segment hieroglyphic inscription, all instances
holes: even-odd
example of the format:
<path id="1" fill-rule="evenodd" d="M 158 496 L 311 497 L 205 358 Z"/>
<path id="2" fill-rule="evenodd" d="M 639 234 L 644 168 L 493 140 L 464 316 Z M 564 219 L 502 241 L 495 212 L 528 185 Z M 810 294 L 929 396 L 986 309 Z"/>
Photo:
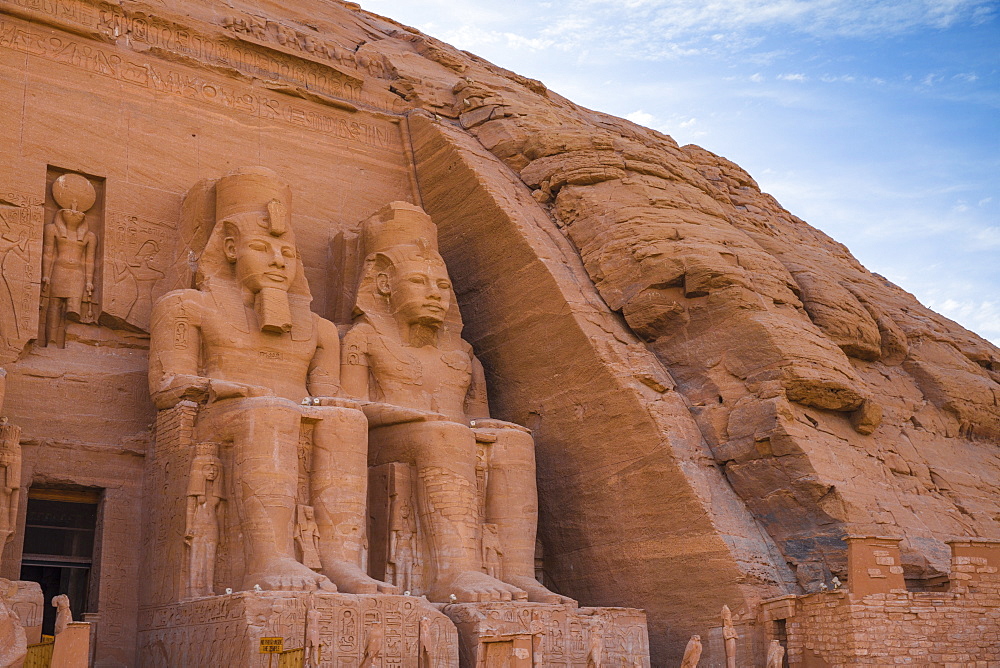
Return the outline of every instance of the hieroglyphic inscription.
<path id="1" fill-rule="evenodd" d="M 329 110 L 320 111 L 307 104 L 297 103 L 261 92 L 253 87 L 162 65 L 157 61 L 119 53 L 48 31 L 40 31 L 27 23 L 11 17 L 0 16 L 0 46 L 51 60 L 134 86 L 241 113 L 266 120 L 286 123 L 347 141 L 381 149 L 395 149 L 400 145 L 399 130 L 390 124 L 359 120 L 351 114 Z"/>
<path id="2" fill-rule="evenodd" d="M 380 654 L 382 666 L 397 668 L 446 668 L 457 664 L 457 633 L 447 618 L 418 598 L 386 595 L 300 594 L 285 592 L 245 592 L 142 610 L 139 617 L 140 635 L 140 656 L 146 665 L 220 665 L 263 666 L 259 659 L 260 643 L 264 638 L 283 638 L 284 649 L 299 649 L 304 643 L 306 616 L 312 611 L 319 628 L 319 665 L 325 668 L 360 665 L 373 636 L 383 638 Z M 420 657 L 422 646 L 431 649 L 422 663 Z M 221 640 L 223 644 L 211 649 L 212 640 Z M 207 641 L 204 647 L 195 643 Z"/>
<path id="3" fill-rule="evenodd" d="M 590 647 L 599 646 L 604 666 L 649 667 L 649 652 L 644 613 L 638 610 L 623 608 L 574 608 L 556 605 L 522 605 L 515 603 L 450 604 L 444 611 L 458 627 L 462 646 L 481 658 L 486 646 L 493 642 L 521 639 L 529 635 L 537 665 L 554 666 L 587 666 Z M 599 634 L 600 643 L 595 643 L 595 634 Z"/>
<path id="4" fill-rule="evenodd" d="M 6 362 L 8 357 L 15 357 L 29 339 L 34 338 L 38 327 L 38 304 L 40 285 L 42 233 L 44 222 L 43 200 L 24 193 L 6 192 L 0 194 L 0 270 L 0 314 L 12 313 L 14 317 L 0 317 L 0 363 Z"/>

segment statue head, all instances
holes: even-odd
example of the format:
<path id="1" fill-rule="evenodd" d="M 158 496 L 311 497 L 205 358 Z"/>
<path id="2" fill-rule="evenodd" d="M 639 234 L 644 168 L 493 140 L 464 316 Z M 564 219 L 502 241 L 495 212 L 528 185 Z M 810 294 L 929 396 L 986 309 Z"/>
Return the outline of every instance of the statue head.
<path id="1" fill-rule="evenodd" d="M 198 443 L 195 448 L 195 456 L 192 461 L 188 489 L 188 496 L 202 496 L 206 495 L 210 483 L 212 483 L 213 496 L 223 497 L 221 485 L 222 463 L 218 456 L 218 445 L 214 443 Z"/>
<path id="2" fill-rule="evenodd" d="M 437 248 L 437 229 L 429 216 L 418 207 L 402 202 L 393 202 L 364 222 L 362 241 L 366 260 L 355 309 L 356 316 L 365 316 L 377 326 L 384 327 L 391 318 L 398 325 L 418 325 L 445 330 L 457 338 L 461 329 L 461 322 L 445 263 Z"/>
<path id="3" fill-rule="evenodd" d="M 437 327 L 443 323 L 451 306 L 451 284 L 443 260 L 434 252 L 419 249 L 414 253 L 397 253 L 395 258 L 383 253 L 375 282 L 376 292 L 387 300 L 390 312 L 397 321 L 403 324 L 420 324 Z"/>
<path id="4" fill-rule="evenodd" d="M 199 286 L 221 294 L 236 288 L 253 301 L 261 331 L 280 333 L 291 331 L 297 320 L 302 328 L 309 329 L 308 303 L 311 299 L 297 250 L 290 220 L 291 190 L 272 170 L 261 167 L 244 167 L 236 170 L 218 180 L 215 186 L 215 225 L 199 263 Z M 246 317 L 236 313 L 229 313 L 226 317 L 239 327 Z M 234 308 L 226 299 L 223 308 Z"/>

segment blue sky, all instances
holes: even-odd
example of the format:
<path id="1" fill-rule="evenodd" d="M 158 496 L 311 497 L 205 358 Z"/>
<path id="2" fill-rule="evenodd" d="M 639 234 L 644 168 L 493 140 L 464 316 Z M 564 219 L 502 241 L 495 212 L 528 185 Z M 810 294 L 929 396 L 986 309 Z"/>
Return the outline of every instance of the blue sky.
<path id="1" fill-rule="evenodd" d="M 849 247 L 862 263 L 916 295 L 923 303 L 1000 345 L 1000 0 L 571 0 L 544 2 L 480 0 L 360 0 L 365 9 L 391 17 L 518 73 L 541 80 L 551 89 L 582 105 L 618 115 L 667 133 L 681 143 L 696 143 L 741 165 L 786 208 Z"/>

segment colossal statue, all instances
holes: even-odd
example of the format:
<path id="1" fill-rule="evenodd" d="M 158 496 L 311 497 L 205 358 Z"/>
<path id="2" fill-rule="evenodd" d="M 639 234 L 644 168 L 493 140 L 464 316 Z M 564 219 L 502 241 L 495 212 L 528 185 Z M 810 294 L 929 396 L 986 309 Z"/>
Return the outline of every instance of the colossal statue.
<path id="1" fill-rule="evenodd" d="M 369 402 L 364 408 L 369 420 L 369 461 L 373 467 L 400 461 L 415 469 L 418 526 L 423 527 L 427 581 L 424 591 L 432 601 L 464 601 L 527 600 L 565 604 L 571 601 L 546 589 L 534 579 L 534 556 L 537 515 L 534 445 L 527 428 L 489 418 L 483 368 L 461 336 L 461 321 L 445 264 L 437 250 L 436 226 L 420 208 L 396 201 L 365 221 L 362 242 L 365 261 L 356 303 L 354 325 L 345 336 L 341 378 L 346 394 Z M 504 562 L 490 567 L 496 577 L 484 572 L 482 544 L 483 523 L 495 524 Z M 490 442 L 491 459 L 482 518 L 477 495 L 477 440 Z"/>
<path id="2" fill-rule="evenodd" d="M 231 448 L 230 488 L 236 517 L 240 517 L 245 566 L 242 589 L 322 590 L 369 594 L 394 589 L 365 575 L 361 567 L 367 481 L 366 418 L 350 401 L 335 398 L 339 391 L 340 342 L 336 326 L 309 311 L 310 295 L 290 224 L 290 189 L 266 168 L 240 168 L 218 181 L 215 190 L 215 223 L 199 264 L 199 289 L 176 290 L 160 298 L 152 314 L 149 385 L 156 407 L 167 410 L 184 400 L 202 403 L 195 425 L 195 442 L 216 442 Z M 312 505 L 320 535 L 321 573 L 297 560 L 294 543 L 297 505 Z M 299 493 L 299 443 L 309 437 L 311 450 L 306 500 Z"/>

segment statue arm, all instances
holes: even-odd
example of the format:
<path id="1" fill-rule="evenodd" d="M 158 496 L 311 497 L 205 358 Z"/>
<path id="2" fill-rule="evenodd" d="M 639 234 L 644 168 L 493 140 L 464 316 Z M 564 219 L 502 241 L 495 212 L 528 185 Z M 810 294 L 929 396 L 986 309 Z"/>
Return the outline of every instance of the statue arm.
<path id="1" fill-rule="evenodd" d="M 88 297 L 92 296 L 94 288 L 94 277 L 96 254 L 97 239 L 94 233 L 88 231 L 86 237 L 87 241 L 86 246 L 85 266 L 86 274 L 86 292 Z"/>
<path id="2" fill-rule="evenodd" d="M 345 336 L 343 341 L 344 353 L 340 361 L 341 365 L 341 385 L 346 395 L 353 398 L 365 401 L 369 400 L 369 374 L 368 349 L 368 335 L 371 328 L 363 323 L 351 328 Z"/>
<path id="3" fill-rule="evenodd" d="M 42 282 L 43 288 L 48 286 L 51 279 L 52 269 L 55 257 L 55 228 L 54 224 L 50 223 L 45 225 L 43 239 L 42 270 Z"/>
<path id="4" fill-rule="evenodd" d="M 310 395 L 320 397 L 332 397 L 340 394 L 340 339 L 336 326 L 331 322 L 314 314 L 317 327 L 318 341 L 316 352 L 311 362 L 308 375 L 307 386 Z"/>
<path id="5" fill-rule="evenodd" d="M 197 495 L 189 494 L 187 498 L 185 534 L 185 542 L 191 544 L 193 537 L 194 537 L 193 530 L 194 517 L 196 509 L 197 499 Z"/>
<path id="6" fill-rule="evenodd" d="M 469 346 L 468 353 L 472 363 L 472 376 L 470 386 L 466 396 L 464 409 L 468 418 L 473 419 L 489 418 L 489 408 L 486 387 L 485 373 L 481 363 L 475 356 Z"/>
<path id="7" fill-rule="evenodd" d="M 192 290 L 181 290 L 164 295 L 154 307 L 151 319 L 151 333 L 149 367 L 149 388 L 151 397 L 158 409 L 167 409 L 185 399 L 199 401 L 207 398 L 210 385 L 209 379 L 198 374 L 200 342 L 200 319 L 201 313 L 200 294 Z"/>

